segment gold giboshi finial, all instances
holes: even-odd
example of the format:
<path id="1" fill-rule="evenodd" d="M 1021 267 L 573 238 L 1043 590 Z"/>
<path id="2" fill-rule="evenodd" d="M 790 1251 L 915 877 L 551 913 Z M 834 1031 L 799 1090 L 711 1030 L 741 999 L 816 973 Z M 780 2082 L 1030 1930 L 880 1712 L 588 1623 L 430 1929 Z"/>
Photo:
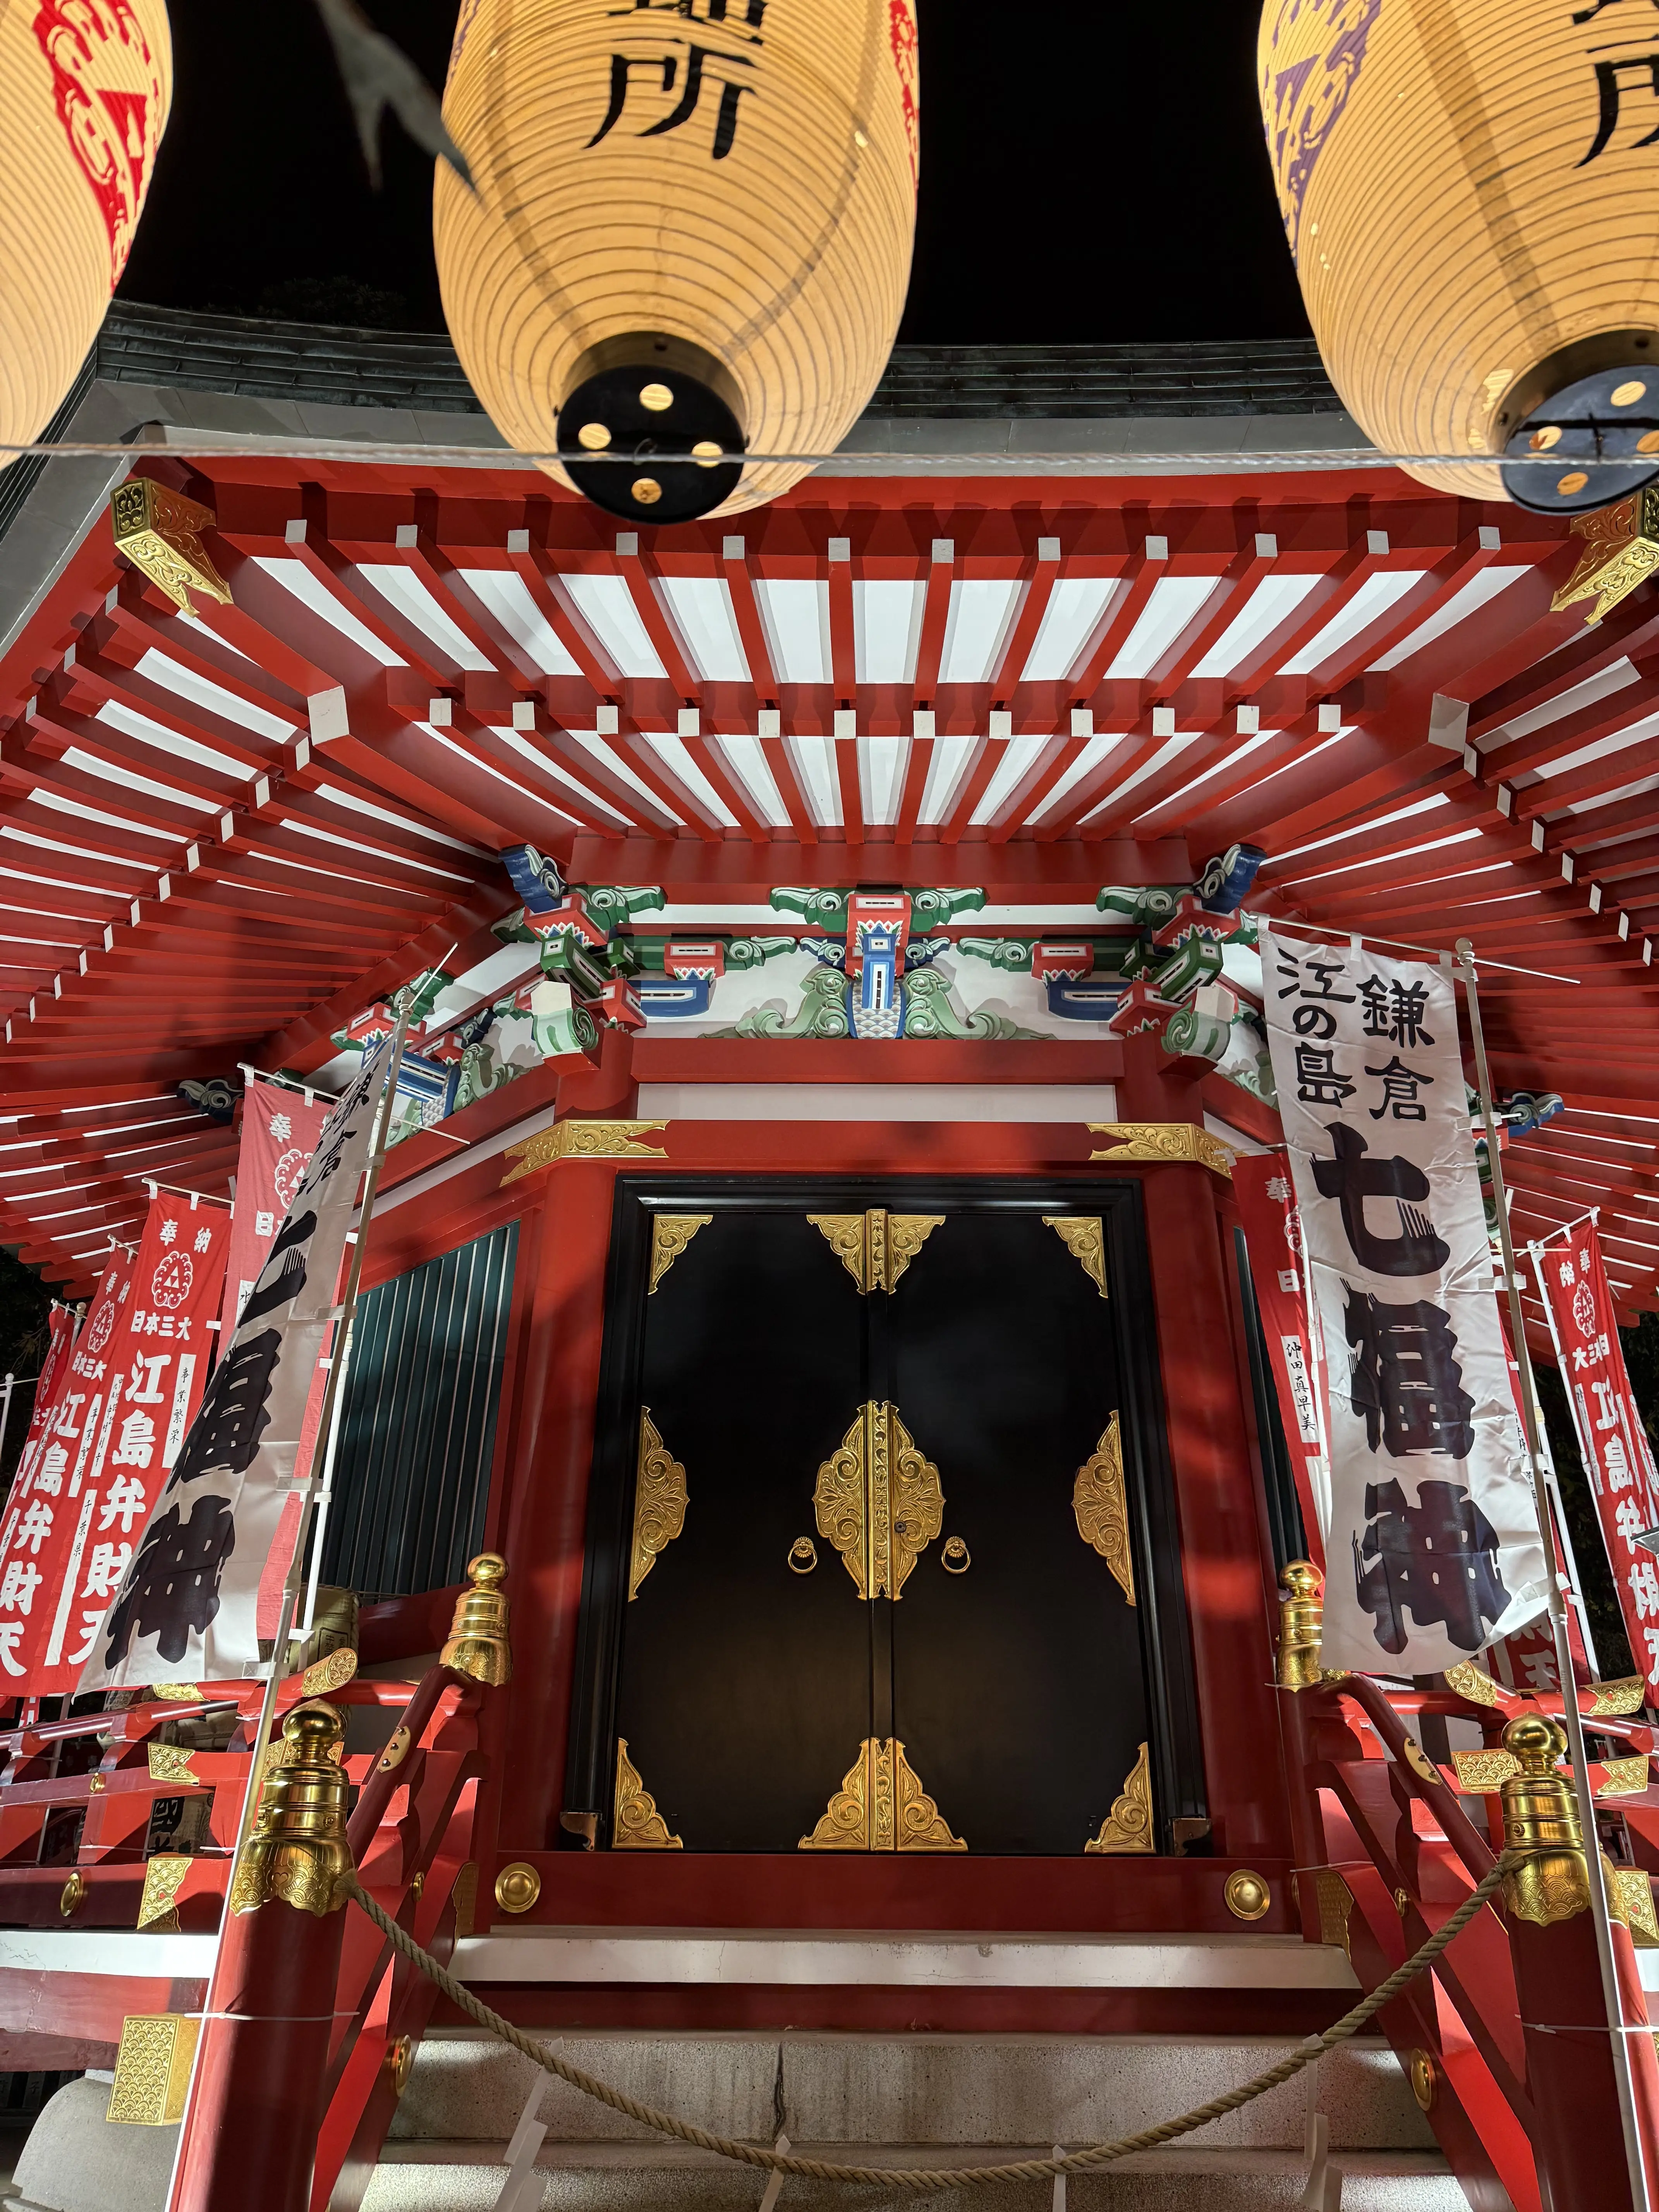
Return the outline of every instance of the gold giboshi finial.
<path id="1" fill-rule="evenodd" d="M 1276 1677 L 1279 1687 L 1296 1692 L 1318 1686 L 1324 1678 L 1321 1660 L 1322 1636 L 1322 1581 L 1316 1568 L 1307 1560 L 1294 1560 L 1283 1568 L 1279 1579 L 1289 1595 L 1281 1600 Z"/>
<path id="2" fill-rule="evenodd" d="M 1543 1926 L 1570 1918 L 1590 1908 L 1589 1876 L 1580 1808 L 1571 1781 L 1556 1765 L 1567 1747 L 1565 1732 L 1555 1720 L 1534 1711 L 1510 1721 L 1504 1730 L 1504 1746 L 1518 1762 L 1520 1771 L 1503 1782 L 1502 1795 L 1505 1850 L 1524 1856 L 1504 1880 L 1504 1900 L 1510 1915 Z"/>
<path id="3" fill-rule="evenodd" d="M 343 1717 L 334 1707 L 319 1702 L 296 1706 L 288 1714 L 282 1730 L 288 1753 L 279 1765 L 267 1766 L 256 1824 L 236 1866 L 229 1893 L 229 1907 L 238 1914 L 256 1911 L 275 1898 L 321 1918 L 344 1902 L 336 1892 L 339 1876 L 353 1869 L 346 1833 L 348 1779 L 338 1755 L 343 1735 Z"/>
<path id="4" fill-rule="evenodd" d="M 470 1586 L 457 1601 L 449 1638 L 441 1650 L 441 1664 L 489 1686 L 502 1686 L 511 1679 L 512 1663 L 508 1632 L 508 1601 L 501 1586 L 507 1571 L 506 1559 L 498 1553 L 483 1553 L 471 1560 L 466 1570 Z"/>

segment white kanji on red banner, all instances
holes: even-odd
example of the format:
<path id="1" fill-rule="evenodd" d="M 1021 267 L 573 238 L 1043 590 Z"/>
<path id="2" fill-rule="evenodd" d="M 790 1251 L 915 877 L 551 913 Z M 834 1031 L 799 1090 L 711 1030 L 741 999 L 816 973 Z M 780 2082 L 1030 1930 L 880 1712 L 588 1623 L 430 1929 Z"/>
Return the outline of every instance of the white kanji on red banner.
<path id="1" fill-rule="evenodd" d="M 1576 1431 L 1592 1490 L 1632 1652 L 1649 1686 L 1649 1703 L 1659 1703 L 1659 1561 L 1637 1540 L 1659 1527 L 1659 1480 L 1650 1445 L 1632 1394 L 1595 1222 L 1588 1218 L 1532 1249 L 1543 1296 L 1547 1303 Z"/>
<path id="2" fill-rule="evenodd" d="M 31 1695 L 72 1692 L 149 1513 L 176 1459 L 206 1381 L 229 1224 L 224 1207 L 158 1192 L 132 1261 L 108 1269 L 71 1363 L 63 1410 L 0 1527 L 0 1639 L 14 1626 L 21 1632 L 0 1647 L 0 1674 L 13 1674 Z"/>

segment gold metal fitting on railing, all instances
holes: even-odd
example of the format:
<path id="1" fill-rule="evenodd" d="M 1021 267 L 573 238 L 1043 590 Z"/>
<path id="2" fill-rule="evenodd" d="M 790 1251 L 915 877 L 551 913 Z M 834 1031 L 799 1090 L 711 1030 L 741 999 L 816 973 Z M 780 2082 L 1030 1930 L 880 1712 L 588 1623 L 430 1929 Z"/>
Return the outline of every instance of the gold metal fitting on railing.
<path id="1" fill-rule="evenodd" d="M 504 1686 L 511 1679 L 512 1663 L 508 1634 L 508 1601 L 500 1586 L 507 1571 L 506 1560 L 499 1554 L 486 1552 L 471 1560 L 466 1570 L 471 1587 L 456 1603 L 450 1635 L 441 1653 L 441 1664 L 492 1687 Z"/>
<path id="2" fill-rule="evenodd" d="M 336 1892 L 340 1875 L 353 1869 L 346 1834 L 348 1779 L 338 1753 L 343 1734 L 341 1715 L 332 1707 L 318 1702 L 294 1708 L 283 1724 L 286 1756 L 279 1765 L 268 1765 L 255 1826 L 239 1861 L 229 1892 L 229 1908 L 239 1914 L 258 1910 L 275 1897 L 321 1918 L 344 1901 Z"/>
<path id="3" fill-rule="evenodd" d="M 1282 1688 L 1297 1692 L 1319 1685 L 1324 1679 L 1320 1656 L 1322 1637 L 1322 1582 L 1317 1571 L 1309 1561 L 1298 1560 L 1288 1563 L 1279 1577 L 1288 1595 L 1281 1598 L 1279 1632 L 1277 1652 L 1277 1683 Z"/>
<path id="4" fill-rule="evenodd" d="M 1567 1741 L 1564 1729 L 1552 1718 L 1534 1712 L 1510 1721 L 1504 1732 L 1504 1747 L 1518 1760 L 1521 1770 L 1501 1785 L 1505 1849 L 1526 1856 L 1504 1879 L 1505 1907 L 1512 1916 L 1544 1926 L 1565 1920 L 1589 1909 L 1589 1878 L 1580 1810 L 1571 1779 L 1557 1768 Z"/>

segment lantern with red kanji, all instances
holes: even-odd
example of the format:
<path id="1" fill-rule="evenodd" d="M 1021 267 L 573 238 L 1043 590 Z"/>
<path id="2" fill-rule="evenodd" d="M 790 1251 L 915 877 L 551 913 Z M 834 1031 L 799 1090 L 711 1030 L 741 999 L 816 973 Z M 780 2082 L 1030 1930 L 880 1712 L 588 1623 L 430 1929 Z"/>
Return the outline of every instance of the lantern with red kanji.
<path id="1" fill-rule="evenodd" d="M 172 85 L 170 29 L 164 0 L 18 0 L 0 10 L 0 446 L 24 446 L 38 439 L 67 396 L 94 341 L 126 261 L 168 113 Z"/>

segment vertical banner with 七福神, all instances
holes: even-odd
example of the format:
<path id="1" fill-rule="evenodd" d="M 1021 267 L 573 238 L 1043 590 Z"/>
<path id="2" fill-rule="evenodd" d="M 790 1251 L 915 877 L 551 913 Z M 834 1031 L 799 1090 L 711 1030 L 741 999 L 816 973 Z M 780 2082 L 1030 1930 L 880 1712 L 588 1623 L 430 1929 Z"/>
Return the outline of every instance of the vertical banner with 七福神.
<path id="1" fill-rule="evenodd" d="M 27 1559 L 16 1550 L 0 1566 L 0 1620 L 22 1616 L 27 1630 L 12 1652 L 25 1671 L 19 1686 L 32 1695 L 73 1692 L 156 1498 L 177 1462 L 206 1380 L 228 1237 L 226 1209 L 160 1190 L 151 1200 L 125 1299 L 115 1308 L 112 1329 L 97 1353 L 90 1352 L 93 1328 L 88 1328 L 84 1381 L 100 1410 L 88 1403 L 86 1448 L 72 1464 L 44 1452 L 32 1471 L 19 1524 L 19 1540 L 34 1539 Z"/>
<path id="2" fill-rule="evenodd" d="M 48 1608 L 35 1606 L 46 1574 L 40 1561 L 48 1547 L 55 1558 L 59 1511 L 77 1511 L 89 1468 L 106 1453 L 113 1415 L 112 1347 L 118 1325 L 131 1291 L 134 1254 L 118 1245 L 112 1249 L 58 1389 L 34 1459 L 14 1483 L 0 1526 L 0 1686 L 15 1692 L 42 1653 L 41 1629 Z"/>
<path id="3" fill-rule="evenodd" d="M 1259 1155 L 1239 1154 L 1234 1162 L 1233 1185 L 1248 1253 L 1267 1358 L 1272 1375 L 1310 1556 L 1322 1571 L 1330 1509 L 1329 1468 L 1326 1451 L 1325 1382 L 1310 1314 L 1302 1228 L 1287 1155 L 1276 1149 Z"/>
<path id="4" fill-rule="evenodd" d="M 1261 929 L 1265 1001 L 1273 1072 L 1302 1225 L 1313 1312 L 1327 1360 L 1331 1503 L 1324 1613 L 1324 1664 L 1364 1672 L 1414 1674 L 1440 1672 L 1519 1626 L 1547 1605 L 1546 1567 L 1522 1435 L 1512 1398 L 1467 1102 L 1453 984 L 1443 969 L 1356 948 L 1292 940 Z"/>
<path id="5" fill-rule="evenodd" d="M 57 1395 L 64 1383 L 73 1350 L 78 1317 L 74 1309 L 55 1302 L 49 1315 L 48 1343 L 36 1382 L 30 1420 L 14 1475 L 15 1482 L 25 1479 L 38 1454 L 54 1408 Z"/>
<path id="6" fill-rule="evenodd" d="M 1534 1248 L 1543 1296 L 1548 1304 L 1560 1366 L 1635 1664 L 1645 1679 L 1647 1704 L 1659 1704 L 1659 1561 L 1636 1539 L 1659 1526 L 1659 1480 L 1648 1437 L 1632 1391 L 1595 1224 L 1588 1218 Z"/>
<path id="7" fill-rule="evenodd" d="M 257 1604 L 261 1576 L 295 1479 L 307 1476 L 300 1449 L 307 1404 L 336 1304 L 343 1256 L 391 1052 L 385 1045 L 367 1058 L 356 1079 L 334 1108 L 298 1186 L 292 1206 L 222 1357 L 171 1479 L 156 1505 L 81 1682 L 82 1691 L 173 1680 L 198 1682 L 242 1674 L 258 1666 Z"/>
<path id="8" fill-rule="evenodd" d="M 228 1344 L 234 1333 L 243 1305 L 266 1260 L 319 1138 L 331 1103 L 253 1076 L 248 1079 L 243 1098 L 235 1196 L 222 1318 L 222 1341 Z"/>

